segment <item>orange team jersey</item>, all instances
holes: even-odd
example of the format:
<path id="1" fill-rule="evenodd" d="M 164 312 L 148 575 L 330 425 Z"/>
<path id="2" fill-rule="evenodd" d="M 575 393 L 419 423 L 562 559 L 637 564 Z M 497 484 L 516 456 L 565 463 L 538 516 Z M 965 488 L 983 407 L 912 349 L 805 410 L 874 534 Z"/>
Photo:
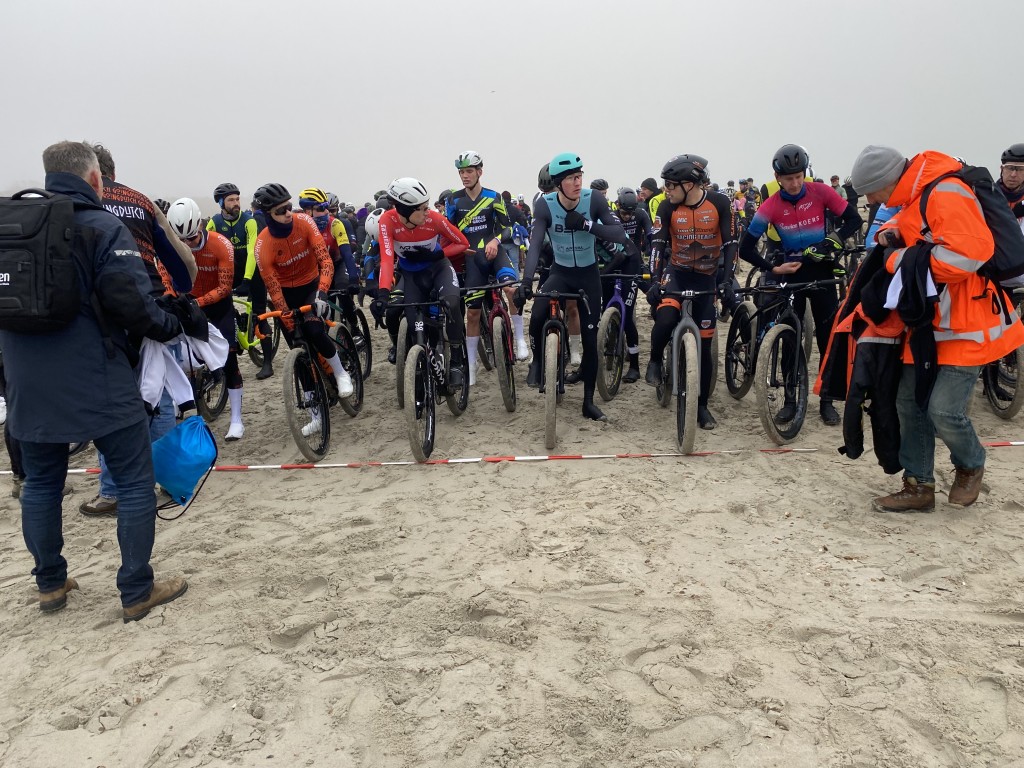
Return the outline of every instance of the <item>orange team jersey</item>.
<path id="1" fill-rule="evenodd" d="M 260 232 L 255 247 L 256 262 L 267 288 L 268 296 L 276 308 L 283 310 L 286 306 L 281 287 L 299 287 L 310 283 L 319 278 L 318 290 L 329 291 L 333 277 L 333 264 L 323 238 L 312 218 L 304 213 L 293 214 L 291 233 L 282 239 L 271 235 L 269 227 Z"/>
<path id="2" fill-rule="evenodd" d="M 195 297 L 200 307 L 208 307 L 230 296 L 234 278 L 234 248 L 230 240 L 215 231 L 205 233 L 204 241 L 199 249 L 191 249 L 198 267 L 191 294 Z"/>

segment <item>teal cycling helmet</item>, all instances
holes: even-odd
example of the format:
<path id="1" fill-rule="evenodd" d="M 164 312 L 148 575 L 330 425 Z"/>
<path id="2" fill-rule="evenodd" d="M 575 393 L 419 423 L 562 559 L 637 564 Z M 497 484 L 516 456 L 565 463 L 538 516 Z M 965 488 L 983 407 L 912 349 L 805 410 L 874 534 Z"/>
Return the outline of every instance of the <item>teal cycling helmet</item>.
<path id="1" fill-rule="evenodd" d="M 582 159 L 574 153 L 562 153 L 555 156 L 549 164 L 549 172 L 552 180 L 556 185 L 569 175 L 583 171 Z"/>

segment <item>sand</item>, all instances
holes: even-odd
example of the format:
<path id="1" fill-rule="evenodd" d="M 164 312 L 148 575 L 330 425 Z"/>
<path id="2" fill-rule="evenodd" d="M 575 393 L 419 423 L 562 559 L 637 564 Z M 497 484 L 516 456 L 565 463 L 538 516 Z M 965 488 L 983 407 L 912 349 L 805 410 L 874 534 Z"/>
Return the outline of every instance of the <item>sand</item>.
<path id="1" fill-rule="evenodd" d="M 982 499 L 966 511 L 944 503 L 951 476 L 946 450 L 938 450 L 940 501 L 930 515 L 877 515 L 870 498 L 899 487 L 868 455 L 854 462 L 836 453 L 841 433 L 811 418 L 795 444 L 815 453 L 770 454 L 751 399 L 732 401 L 721 382 L 711 402 L 721 426 L 697 437 L 698 450 L 735 449 L 740 453 L 687 458 L 215 473 L 185 518 L 159 524 L 153 565 L 159 574 L 188 576 L 190 592 L 137 624 L 122 625 L 114 578 L 119 560 L 113 520 L 84 519 L 76 509 L 98 489 L 95 476 L 72 476 L 74 494 L 65 503 L 65 553 L 82 588 L 57 615 L 39 613 L 15 500 L 0 499 L 0 766 L 498 766 L 531 768 L 629 766 L 1024 766 L 1024 507 L 1020 484 L 1024 448 L 991 448 Z M 458 420 L 441 408 L 435 457 L 544 454 L 542 397 L 524 386 L 525 367 L 519 367 L 520 408 L 506 414 L 493 373 L 481 373 L 469 410 Z M 582 423 L 579 387 L 571 389 L 559 414 L 559 454 L 675 451 L 673 414 L 656 406 L 652 389 L 639 382 L 604 406 L 612 424 Z M 361 416 L 352 420 L 336 409 L 330 461 L 401 460 L 411 456 L 378 331 L 378 359 Z M 221 464 L 276 464 L 300 459 L 283 420 L 279 376 L 259 383 L 246 360 L 245 438 L 221 447 Z M 1022 439 L 1022 422 L 1001 422 L 989 412 L 978 392 L 973 412 L 982 439 Z M 83 454 L 77 466 L 95 466 L 95 455 Z M 213 425 L 222 437 L 227 416 Z"/>

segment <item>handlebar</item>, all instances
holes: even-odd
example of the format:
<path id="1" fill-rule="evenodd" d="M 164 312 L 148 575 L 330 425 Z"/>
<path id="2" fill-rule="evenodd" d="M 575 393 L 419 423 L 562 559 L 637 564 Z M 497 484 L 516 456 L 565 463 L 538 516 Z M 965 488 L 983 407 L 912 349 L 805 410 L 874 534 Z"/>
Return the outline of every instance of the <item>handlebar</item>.
<path id="1" fill-rule="evenodd" d="M 259 315 L 257 319 L 261 321 L 273 318 L 283 319 L 287 316 L 290 319 L 294 320 L 294 315 L 299 314 L 299 315 L 316 311 L 312 305 L 304 305 L 298 308 L 291 308 L 284 310 L 274 310 Z M 262 333 L 257 325 L 254 330 L 257 339 L 262 339 L 268 336 Z M 325 318 L 320 318 L 329 327 L 333 327 L 337 323 Z"/>
<path id="2" fill-rule="evenodd" d="M 647 273 L 639 274 L 613 273 L 601 273 L 601 279 L 624 279 L 633 278 L 649 280 L 651 278 L 651 274 Z"/>
<path id="3" fill-rule="evenodd" d="M 522 281 L 520 280 L 498 283 L 492 283 L 481 286 L 460 288 L 460 293 L 465 294 L 482 291 L 498 290 L 509 287 L 514 287 L 520 285 Z"/>
<path id="4" fill-rule="evenodd" d="M 577 293 L 564 293 L 557 291 L 538 291 L 533 294 L 534 298 L 544 298 L 557 301 L 562 300 L 571 300 L 582 301 L 588 313 L 590 312 L 589 302 L 585 291 L 581 290 Z"/>

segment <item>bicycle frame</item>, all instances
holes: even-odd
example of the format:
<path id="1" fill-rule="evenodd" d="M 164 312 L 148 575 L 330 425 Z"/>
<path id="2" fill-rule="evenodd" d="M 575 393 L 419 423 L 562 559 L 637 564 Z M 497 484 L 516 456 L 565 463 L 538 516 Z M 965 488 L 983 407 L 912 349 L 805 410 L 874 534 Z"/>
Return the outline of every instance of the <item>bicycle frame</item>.
<path id="1" fill-rule="evenodd" d="M 519 285 L 521 281 L 500 283 L 492 283 L 482 286 L 461 288 L 463 295 L 484 291 L 482 311 L 485 313 L 480 322 L 486 322 L 488 331 L 492 331 L 494 319 L 501 316 L 507 328 L 511 326 L 511 316 L 505 303 L 502 290 Z M 511 360 L 515 361 L 515 351 L 512 345 L 513 341 L 510 334 L 506 348 Z"/>
<path id="2" fill-rule="evenodd" d="M 717 290 L 696 291 L 692 290 L 682 291 L 664 291 L 662 295 L 680 299 L 680 317 L 675 326 L 670 342 L 673 353 L 671 360 L 675 361 L 684 331 L 688 329 L 692 331 L 699 344 L 702 343 L 700 330 L 692 316 L 692 301 L 694 297 L 709 295 L 717 295 Z M 671 391 L 673 396 L 678 396 L 680 392 L 680 383 L 675 364 L 673 364 L 671 374 Z M 700 381 L 700 369 L 701 361 L 700 348 L 698 345 L 697 368 L 697 380 Z"/>
<path id="3" fill-rule="evenodd" d="M 585 291 L 581 291 L 575 294 L 568 294 L 557 291 L 546 292 L 540 291 L 533 294 L 535 298 L 545 298 L 549 300 L 549 314 L 542 327 L 541 339 L 546 338 L 549 333 L 556 332 L 559 336 L 557 381 L 559 392 L 563 392 L 564 388 L 566 351 L 568 347 L 568 327 L 565 320 L 565 309 L 564 302 L 569 300 L 582 301 L 589 312 L 589 305 Z M 542 355 L 540 362 L 540 393 L 545 392 L 545 362 Z"/>
<path id="4" fill-rule="evenodd" d="M 449 319 L 449 311 L 446 303 L 439 298 L 424 302 L 398 303 L 389 304 L 389 308 L 404 308 L 407 312 L 413 344 L 424 348 L 432 375 L 437 386 L 435 390 L 438 394 L 448 393 L 444 356 L 436 350 L 437 343 L 446 340 L 444 329 Z M 438 307 L 439 311 L 437 317 L 427 317 L 423 310 L 430 307 Z M 427 328 L 436 329 L 436 339 L 432 339 L 433 334 Z"/>

